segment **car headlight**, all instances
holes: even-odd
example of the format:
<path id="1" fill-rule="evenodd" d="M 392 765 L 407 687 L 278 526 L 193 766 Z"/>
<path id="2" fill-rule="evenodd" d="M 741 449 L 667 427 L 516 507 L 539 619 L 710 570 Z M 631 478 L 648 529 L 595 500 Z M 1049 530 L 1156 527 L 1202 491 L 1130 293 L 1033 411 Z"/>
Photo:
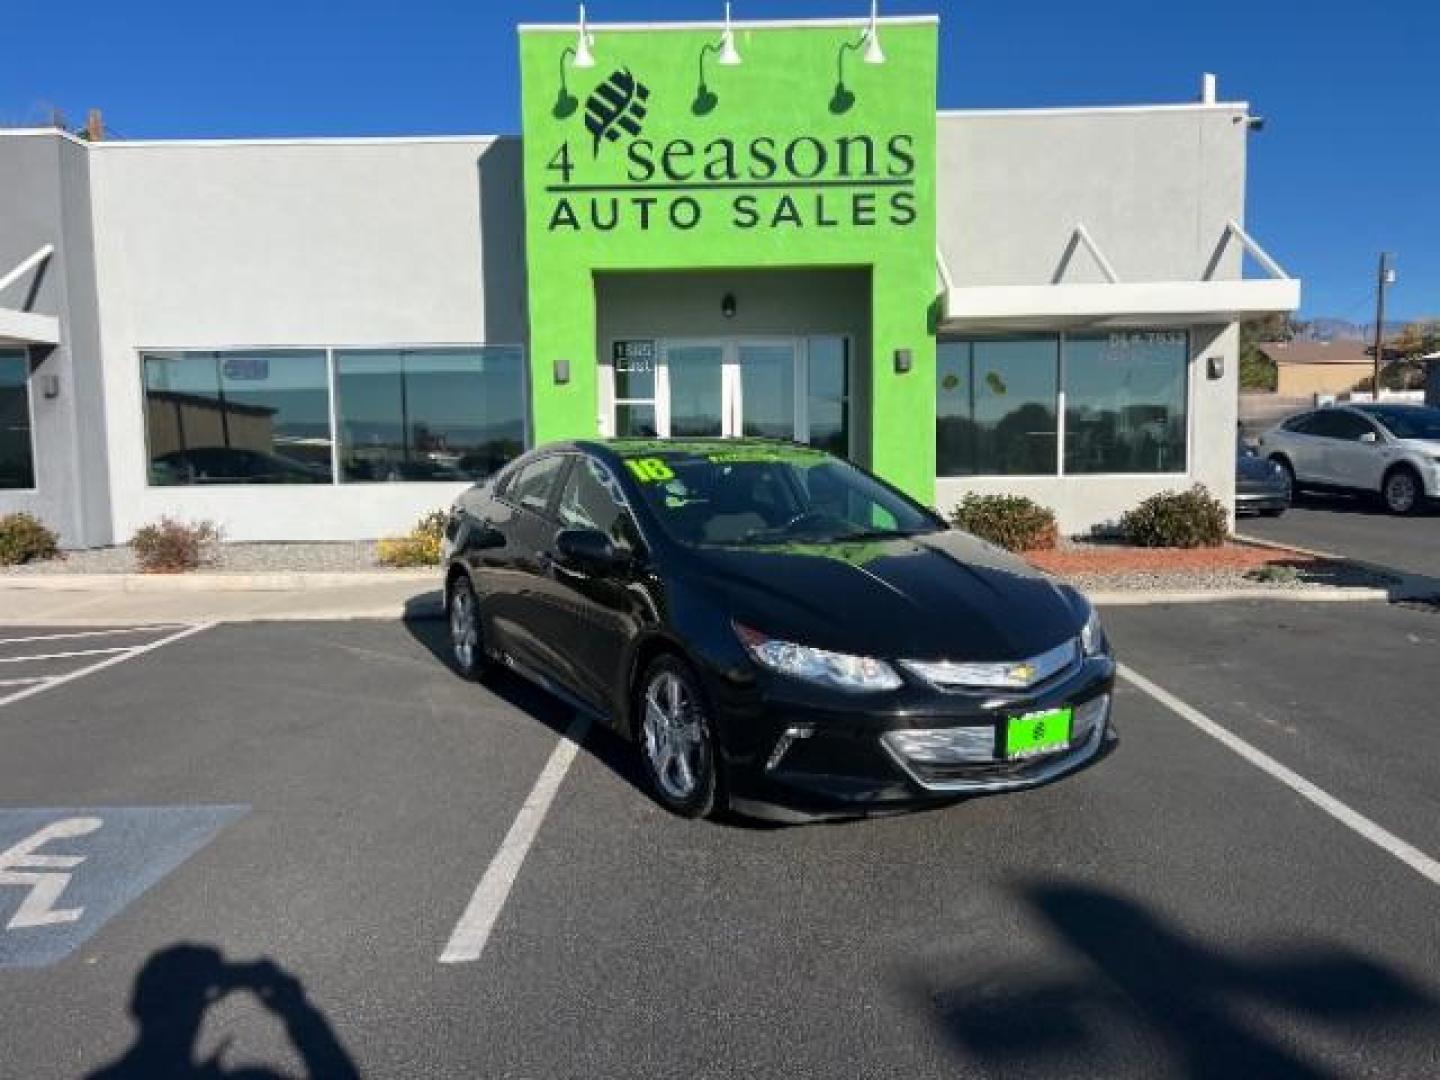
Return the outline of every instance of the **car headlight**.
<path id="1" fill-rule="evenodd" d="M 798 679 L 849 692 L 872 692 L 892 690 L 903 685 L 899 675 L 888 663 L 875 658 L 839 653 L 776 639 L 736 622 L 735 631 L 748 652 L 756 661 L 766 668 Z"/>
<path id="2" fill-rule="evenodd" d="M 1105 639 L 1098 613 L 1094 608 L 1090 606 L 1089 613 L 1081 631 L 1081 642 L 1085 656 L 1096 656 L 1103 648 Z"/>

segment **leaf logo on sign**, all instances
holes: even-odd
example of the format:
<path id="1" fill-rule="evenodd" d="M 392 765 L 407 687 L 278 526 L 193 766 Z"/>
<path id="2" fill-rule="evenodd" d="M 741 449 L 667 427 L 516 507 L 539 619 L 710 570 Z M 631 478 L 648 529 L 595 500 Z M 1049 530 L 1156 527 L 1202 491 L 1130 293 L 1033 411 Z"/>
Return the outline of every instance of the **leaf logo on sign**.
<path id="1" fill-rule="evenodd" d="M 626 69 L 619 69 L 599 84 L 587 99 L 585 109 L 585 126 L 593 137 L 593 152 L 597 157 L 602 141 L 617 142 L 623 132 L 633 139 L 639 135 L 646 115 L 649 89 Z"/>

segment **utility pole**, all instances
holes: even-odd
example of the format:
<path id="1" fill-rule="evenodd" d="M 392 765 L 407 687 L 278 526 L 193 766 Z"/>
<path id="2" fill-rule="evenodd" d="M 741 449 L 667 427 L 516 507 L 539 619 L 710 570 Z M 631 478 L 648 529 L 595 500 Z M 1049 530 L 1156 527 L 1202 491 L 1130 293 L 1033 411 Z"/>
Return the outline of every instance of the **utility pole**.
<path id="1" fill-rule="evenodd" d="M 1379 403 L 1381 387 L 1381 375 L 1383 364 L 1383 350 L 1386 288 L 1395 281 L 1395 272 L 1389 265 L 1390 254 L 1382 251 L 1380 255 L 1377 282 L 1377 307 L 1374 340 L 1373 400 Z"/>

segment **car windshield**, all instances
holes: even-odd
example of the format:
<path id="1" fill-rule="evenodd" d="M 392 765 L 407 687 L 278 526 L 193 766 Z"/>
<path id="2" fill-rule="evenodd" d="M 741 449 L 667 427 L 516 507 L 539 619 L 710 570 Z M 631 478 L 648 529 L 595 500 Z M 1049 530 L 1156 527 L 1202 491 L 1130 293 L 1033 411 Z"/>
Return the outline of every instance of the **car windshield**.
<path id="1" fill-rule="evenodd" d="M 760 545 L 878 539 L 937 531 L 943 527 L 933 516 L 849 464 L 820 452 L 790 446 L 702 446 L 682 448 L 654 443 L 639 449 L 622 451 L 625 464 L 666 533 L 685 544 L 705 546 Z"/>
<path id="2" fill-rule="evenodd" d="M 1409 439 L 1440 440 L 1440 408 L 1419 406 L 1403 407 L 1380 407 L 1363 410 L 1378 420 L 1397 438 Z"/>

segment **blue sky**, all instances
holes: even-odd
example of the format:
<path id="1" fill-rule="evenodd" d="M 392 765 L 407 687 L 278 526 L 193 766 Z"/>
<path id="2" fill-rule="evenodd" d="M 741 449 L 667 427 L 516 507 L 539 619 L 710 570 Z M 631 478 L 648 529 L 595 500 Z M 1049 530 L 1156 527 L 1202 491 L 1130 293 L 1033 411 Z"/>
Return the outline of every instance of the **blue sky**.
<path id="1" fill-rule="evenodd" d="M 1206 0 L 968 0 L 964 3 L 893 0 L 881 4 L 885 14 L 938 12 L 942 18 L 939 104 L 944 107 L 1044 106 L 1185 101 L 1196 95 L 1202 70 L 1219 74 L 1221 98 L 1247 100 L 1268 124 L 1251 142 L 1248 224 L 1258 239 L 1307 284 L 1303 314 L 1370 319 L 1376 255 L 1383 248 L 1396 252 L 1400 281 L 1390 294 L 1393 317 L 1440 316 L 1440 0 Z M 0 64 L 0 123 L 36 122 L 57 106 L 78 124 L 90 105 L 103 107 L 109 125 L 124 137 L 459 133 L 517 130 L 516 21 L 573 21 L 575 5 L 552 0 L 250 1 L 238 4 L 144 1 L 7 0 L 0 21 L 6 48 Z M 592 0 L 592 20 L 717 18 L 720 0 Z M 865 0 L 736 0 L 736 17 L 761 18 L 862 14 Z"/>

